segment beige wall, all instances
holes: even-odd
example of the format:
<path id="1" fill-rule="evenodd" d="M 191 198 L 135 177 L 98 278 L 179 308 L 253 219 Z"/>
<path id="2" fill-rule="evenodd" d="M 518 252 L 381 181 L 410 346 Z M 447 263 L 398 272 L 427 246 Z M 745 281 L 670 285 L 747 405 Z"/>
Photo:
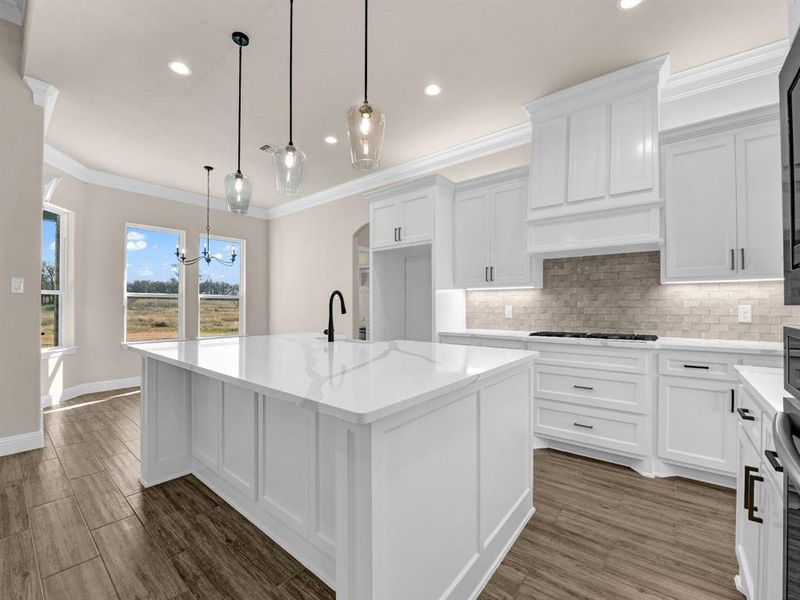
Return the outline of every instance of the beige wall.
<path id="1" fill-rule="evenodd" d="M 800 307 L 783 306 L 783 282 L 758 282 L 661 285 L 659 252 L 640 253 L 546 260 L 544 264 L 544 288 L 539 290 L 467 291 L 467 326 L 471 328 L 623 332 L 652 333 L 664 336 L 765 341 L 781 341 L 783 322 L 800 322 Z M 750 304 L 752 308 L 752 323 L 738 323 L 738 304 Z M 505 305 L 513 306 L 513 319 L 504 319 Z"/>
<path id="2" fill-rule="evenodd" d="M 0 438 L 13 435 L 38 431 L 40 427 L 39 394 L 39 327 L 41 183 L 43 140 L 43 114 L 41 108 L 33 104 L 31 92 L 21 78 L 20 67 L 23 34 L 22 28 L 0 19 L 0 332 Z M 10 280 L 11 276 L 25 278 L 24 294 L 10 294 Z"/>
<path id="3" fill-rule="evenodd" d="M 136 356 L 122 347 L 124 319 L 125 223 L 166 227 L 185 231 L 187 253 L 195 255 L 198 238 L 205 229 L 205 208 L 84 183 L 64 173 L 51 202 L 74 212 L 73 234 L 74 244 L 73 280 L 75 315 L 74 343 L 78 348 L 75 354 L 42 362 L 42 394 L 59 394 L 62 389 L 88 383 L 133 377 L 139 374 L 139 363 Z M 216 211 L 211 212 L 212 234 L 245 239 L 245 313 L 246 333 L 251 335 L 267 333 L 268 282 L 267 277 L 267 221 Z M 188 339 L 197 338 L 197 265 L 185 269 L 185 334 Z M 59 172 L 46 166 L 46 171 Z"/>
<path id="4" fill-rule="evenodd" d="M 343 293 L 349 314 L 335 316 L 335 330 L 345 336 L 352 335 L 353 245 L 353 234 L 369 220 L 368 201 L 362 196 L 354 196 L 269 221 L 268 245 L 270 302 L 269 307 L 270 333 L 309 331 L 322 332 L 327 325 L 328 297 L 335 288 Z"/>

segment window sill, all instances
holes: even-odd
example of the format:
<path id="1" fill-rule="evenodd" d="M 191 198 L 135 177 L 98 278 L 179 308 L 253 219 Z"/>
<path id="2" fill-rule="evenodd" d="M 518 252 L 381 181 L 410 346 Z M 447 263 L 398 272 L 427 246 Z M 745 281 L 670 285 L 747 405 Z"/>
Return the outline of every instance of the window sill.
<path id="1" fill-rule="evenodd" d="M 135 346 L 145 344 L 155 343 L 174 342 L 179 342 L 190 341 L 186 338 L 170 338 L 166 339 L 141 340 L 135 341 L 124 341 L 120 342 L 121 347 Z"/>
<path id="2" fill-rule="evenodd" d="M 41 354 L 42 360 L 64 356 L 74 354 L 76 353 L 78 348 L 74 346 L 63 346 L 61 347 L 57 347 L 51 348 L 41 349 Z"/>

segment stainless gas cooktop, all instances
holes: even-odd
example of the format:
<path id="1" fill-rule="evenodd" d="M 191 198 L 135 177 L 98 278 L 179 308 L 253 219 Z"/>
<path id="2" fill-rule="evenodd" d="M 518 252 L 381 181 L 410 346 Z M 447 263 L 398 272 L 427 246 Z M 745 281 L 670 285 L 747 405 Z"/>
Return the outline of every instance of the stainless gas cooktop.
<path id="1" fill-rule="evenodd" d="M 632 341 L 656 341 L 659 336 L 647 334 L 617 333 L 601 333 L 579 332 L 549 331 L 530 332 L 530 336 L 547 337 L 570 338 L 598 339 Z"/>

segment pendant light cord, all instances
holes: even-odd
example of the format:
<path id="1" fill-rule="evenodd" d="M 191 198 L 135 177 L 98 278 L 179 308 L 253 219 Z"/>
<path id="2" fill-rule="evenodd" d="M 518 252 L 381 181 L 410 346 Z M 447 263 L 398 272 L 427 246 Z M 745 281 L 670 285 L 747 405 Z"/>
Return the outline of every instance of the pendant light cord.
<path id="1" fill-rule="evenodd" d="M 290 23 L 289 46 L 289 146 L 293 146 L 293 0 L 289 0 L 290 6 Z"/>
<path id="2" fill-rule="evenodd" d="M 368 82 L 368 0 L 365 0 L 365 9 L 364 13 L 365 15 L 364 38 L 364 104 L 368 104 L 367 84 Z"/>
<path id="3" fill-rule="evenodd" d="M 206 166 L 207 174 L 207 215 L 206 226 L 207 242 L 206 247 L 210 253 L 210 175 L 211 169 Z"/>
<path id="4" fill-rule="evenodd" d="M 238 92 L 238 127 L 237 150 L 237 173 L 241 173 L 241 127 L 242 93 L 242 45 L 239 45 L 239 69 Z"/>

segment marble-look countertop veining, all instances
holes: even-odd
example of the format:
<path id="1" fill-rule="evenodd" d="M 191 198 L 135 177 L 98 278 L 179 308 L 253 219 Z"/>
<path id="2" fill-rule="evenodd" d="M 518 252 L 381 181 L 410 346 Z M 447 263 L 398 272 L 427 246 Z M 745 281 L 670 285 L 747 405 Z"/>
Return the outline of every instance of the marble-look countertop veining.
<path id="1" fill-rule="evenodd" d="M 342 339 L 330 344 L 322 334 L 300 333 L 197 340 L 128 344 L 129 349 L 142 355 L 223 381 L 298 403 L 352 422 L 368 423 L 473 383 L 483 377 L 532 362 L 538 353 L 519 350 L 450 345 L 408 341 L 370 342 Z"/>
<path id="2" fill-rule="evenodd" d="M 661 337 L 656 342 L 573 338 L 562 338 L 530 336 L 528 331 L 493 330 L 487 329 L 461 329 L 455 330 L 440 331 L 439 335 L 518 340 L 540 343 L 567 344 L 576 344 L 597 346 L 639 348 L 659 350 L 683 350 L 717 352 L 725 352 L 779 356 L 783 355 L 783 345 L 779 342 L 773 342 L 687 338 Z"/>
<path id="3" fill-rule="evenodd" d="M 752 366 L 738 365 L 733 368 L 740 374 L 740 378 L 750 391 L 762 400 L 762 408 L 768 410 L 771 418 L 777 412 L 783 411 L 783 398 L 790 395 L 784 389 L 784 376 L 783 369 Z"/>

